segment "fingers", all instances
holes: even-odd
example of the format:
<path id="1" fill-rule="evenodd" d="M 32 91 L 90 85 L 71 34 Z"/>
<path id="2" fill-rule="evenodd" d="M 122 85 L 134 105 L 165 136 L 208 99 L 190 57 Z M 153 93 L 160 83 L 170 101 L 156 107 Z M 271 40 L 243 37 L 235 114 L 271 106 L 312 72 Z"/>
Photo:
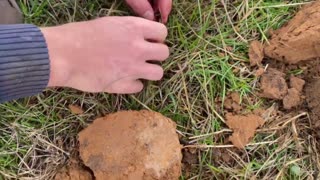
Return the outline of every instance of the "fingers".
<path id="1" fill-rule="evenodd" d="M 141 79 L 144 79 L 153 81 L 157 81 L 162 79 L 164 72 L 162 68 L 160 66 L 152 64 L 146 63 L 141 67 L 140 71 L 141 69 L 141 75 L 140 73 Z"/>
<path id="2" fill-rule="evenodd" d="M 157 7 L 159 10 L 161 15 L 162 21 L 163 23 L 167 23 L 169 15 L 172 9 L 172 0 L 157 0 L 159 1 L 158 4 L 159 7 Z"/>
<path id="3" fill-rule="evenodd" d="M 105 91 L 110 93 L 125 94 L 130 94 L 137 93 L 143 90 L 143 84 L 140 80 L 136 80 L 128 79 L 126 80 L 121 80 L 116 82 L 111 85 L 111 87 L 108 87 Z"/>
<path id="4" fill-rule="evenodd" d="M 145 18 L 149 20 L 153 20 L 155 19 L 154 14 L 153 8 L 152 7 L 148 0 L 126 0 L 127 4 L 140 16 Z"/>
<path id="5" fill-rule="evenodd" d="M 164 42 L 168 34 L 168 32 L 166 26 L 160 23 L 155 22 L 153 21 L 149 21 L 142 19 L 139 21 L 137 21 L 137 25 L 139 26 L 143 33 L 143 35 L 146 40 L 158 42 Z"/>
<path id="6" fill-rule="evenodd" d="M 166 60 L 169 56 L 170 54 L 168 46 L 164 44 L 160 43 L 155 43 L 145 42 L 147 43 L 143 43 L 142 48 L 144 49 L 144 53 L 142 59 L 142 60 L 146 61 L 151 60 L 162 61 Z"/>

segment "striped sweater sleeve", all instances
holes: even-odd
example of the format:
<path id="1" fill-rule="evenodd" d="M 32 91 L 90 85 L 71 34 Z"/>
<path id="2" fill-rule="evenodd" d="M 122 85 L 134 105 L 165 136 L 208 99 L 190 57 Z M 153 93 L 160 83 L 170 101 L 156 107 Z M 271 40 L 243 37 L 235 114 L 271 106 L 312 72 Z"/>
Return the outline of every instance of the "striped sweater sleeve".
<path id="1" fill-rule="evenodd" d="M 0 103 L 25 97 L 35 95 L 43 91 L 47 86 L 49 79 L 50 67 L 48 51 L 44 37 L 39 28 L 33 25 L 25 24 L 19 24 L 15 25 L 0 25 Z"/>

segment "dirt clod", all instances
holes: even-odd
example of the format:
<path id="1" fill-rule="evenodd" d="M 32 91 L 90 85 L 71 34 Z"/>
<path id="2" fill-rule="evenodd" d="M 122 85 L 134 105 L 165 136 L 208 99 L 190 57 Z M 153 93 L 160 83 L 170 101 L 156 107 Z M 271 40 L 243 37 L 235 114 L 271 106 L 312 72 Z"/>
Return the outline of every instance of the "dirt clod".
<path id="1" fill-rule="evenodd" d="M 251 67 L 252 66 L 260 65 L 264 57 L 263 46 L 259 41 L 252 41 L 250 44 L 249 53 L 249 58 Z"/>
<path id="2" fill-rule="evenodd" d="M 295 88 L 299 93 L 301 93 L 305 84 L 305 81 L 302 79 L 298 78 L 294 76 L 290 76 L 290 86 L 291 88 Z"/>
<path id="3" fill-rule="evenodd" d="M 231 98 L 235 103 L 240 104 L 241 100 L 241 98 L 239 94 L 240 93 L 234 92 L 232 93 L 231 94 Z"/>
<path id="4" fill-rule="evenodd" d="M 311 113 L 311 117 L 313 124 L 319 133 L 320 131 L 320 99 L 319 101 L 320 95 L 320 79 L 315 79 L 311 81 L 307 84 L 306 89 L 306 97 L 308 105 L 309 110 L 310 108 Z"/>
<path id="5" fill-rule="evenodd" d="M 259 69 L 255 71 L 254 75 L 257 77 L 259 77 L 264 74 L 265 70 L 265 69 L 261 67 L 260 69 L 259 67 Z"/>
<path id="6" fill-rule="evenodd" d="M 286 94 L 287 94 L 288 90 L 288 87 L 285 78 L 284 79 L 285 74 L 275 69 L 271 68 L 269 68 L 266 73 L 263 74 L 261 78 L 260 85 L 261 92 L 260 96 L 265 98 L 274 99 L 283 99 Z"/>
<path id="7" fill-rule="evenodd" d="M 294 18 L 288 22 L 285 26 L 274 32 L 269 43 L 271 44 L 267 44 L 264 49 L 265 54 L 269 57 L 286 63 L 293 64 L 300 62 L 298 61 L 310 60 L 315 58 L 320 57 L 320 1 L 316 1 L 309 5 L 304 6 L 304 8 L 298 12 Z"/>
<path id="8" fill-rule="evenodd" d="M 76 163 L 72 163 L 68 166 L 67 166 L 59 171 L 55 176 L 54 180 L 93 180 L 93 178 L 90 172 L 86 169 L 80 166 L 80 165 Z"/>
<path id="9" fill-rule="evenodd" d="M 80 150 L 80 155 L 83 161 L 94 173 L 97 180 L 108 179 L 108 180 L 121 179 L 144 179 L 148 180 L 163 179 L 178 179 L 181 173 L 181 162 L 182 158 L 181 147 L 176 130 L 176 124 L 171 120 L 156 112 L 144 111 L 125 111 L 118 112 L 96 120 L 87 128 L 79 134 Z"/>
<path id="10" fill-rule="evenodd" d="M 197 153 L 194 153 L 188 149 L 184 149 L 183 152 L 183 157 L 182 162 L 185 164 L 189 164 L 189 165 L 193 164 L 197 164 L 198 162 L 198 157 Z"/>
<path id="11" fill-rule="evenodd" d="M 283 102 L 283 107 L 288 110 L 292 109 L 292 108 L 297 106 L 299 105 L 301 100 L 299 91 L 294 88 L 290 88 L 288 91 L 288 94 L 284 97 Z"/>
<path id="12" fill-rule="evenodd" d="M 227 113 L 229 114 L 226 114 L 226 122 L 227 126 L 233 130 L 233 134 L 229 137 L 229 139 L 233 144 L 235 147 L 240 148 L 244 148 L 246 144 L 248 144 L 253 137 L 256 129 L 264 124 L 264 120 L 259 116 L 253 114 L 243 115 L 232 115 L 231 113 Z"/>
<path id="13" fill-rule="evenodd" d="M 230 93 L 229 93 L 226 98 L 224 102 L 224 108 L 230 111 L 235 112 L 240 112 L 242 109 L 241 104 L 240 106 L 241 100 L 241 98 L 239 94 L 240 93 L 234 92 Z"/>
<path id="14" fill-rule="evenodd" d="M 72 114 L 79 115 L 84 113 L 84 111 L 80 106 L 74 105 L 70 105 L 68 106 Z"/>

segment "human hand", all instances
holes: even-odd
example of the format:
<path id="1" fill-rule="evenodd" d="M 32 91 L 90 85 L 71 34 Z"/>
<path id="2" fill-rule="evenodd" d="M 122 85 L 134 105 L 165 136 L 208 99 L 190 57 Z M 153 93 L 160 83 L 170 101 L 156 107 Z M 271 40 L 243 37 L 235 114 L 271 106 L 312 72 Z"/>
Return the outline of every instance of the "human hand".
<path id="1" fill-rule="evenodd" d="M 48 45 L 50 61 L 50 74 L 49 87 L 69 87 L 88 92 L 103 92 L 123 94 L 135 93 L 143 90 L 143 85 L 140 79 L 153 80 L 160 80 L 163 75 L 163 69 L 157 65 L 148 63 L 147 60 L 158 61 L 162 61 L 169 57 L 169 48 L 163 43 L 167 35 L 167 29 L 163 24 L 136 17 L 106 17 L 95 20 L 86 22 L 73 23 L 55 27 L 43 28 L 42 30 Z"/>
<path id="2" fill-rule="evenodd" d="M 172 7 L 172 0 L 126 0 L 127 4 L 140 16 L 150 20 L 155 20 L 155 13 L 160 12 L 161 16 L 161 19 L 163 23 L 167 23 L 169 14 L 170 14 Z"/>

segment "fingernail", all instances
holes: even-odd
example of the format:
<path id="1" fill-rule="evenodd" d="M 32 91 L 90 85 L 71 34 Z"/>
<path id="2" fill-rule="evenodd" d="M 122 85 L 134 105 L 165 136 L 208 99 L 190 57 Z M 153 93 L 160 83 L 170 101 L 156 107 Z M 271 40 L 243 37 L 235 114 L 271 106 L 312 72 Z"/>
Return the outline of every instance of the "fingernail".
<path id="1" fill-rule="evenodd" d="M 144 13 L 143 17 L 150 20 L 154 20 L 154 14 L 150 11 L 146 11 L 148 12 Z"/>

